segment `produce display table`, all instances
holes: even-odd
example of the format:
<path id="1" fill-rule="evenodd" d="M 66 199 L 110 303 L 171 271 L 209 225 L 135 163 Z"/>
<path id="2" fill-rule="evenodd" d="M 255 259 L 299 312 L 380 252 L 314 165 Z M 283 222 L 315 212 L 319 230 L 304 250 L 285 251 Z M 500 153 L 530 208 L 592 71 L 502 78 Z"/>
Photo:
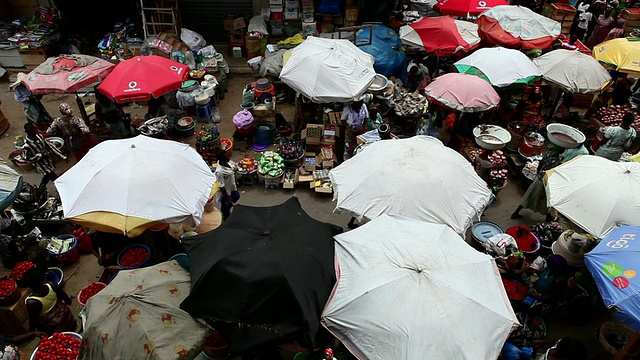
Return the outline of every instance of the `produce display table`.
<path id="1" fill-rule="evenodd" d="M 29 289 L 20 288 L 21 296 L 17 302 L 10 306 L 6 306 L 0 307 L 0 335 L 7 336 L 11 336 L 20 335 L 28 332 L 28 313 L 25 302 L 26 297 L 31 294 L 31 290 Z"/>

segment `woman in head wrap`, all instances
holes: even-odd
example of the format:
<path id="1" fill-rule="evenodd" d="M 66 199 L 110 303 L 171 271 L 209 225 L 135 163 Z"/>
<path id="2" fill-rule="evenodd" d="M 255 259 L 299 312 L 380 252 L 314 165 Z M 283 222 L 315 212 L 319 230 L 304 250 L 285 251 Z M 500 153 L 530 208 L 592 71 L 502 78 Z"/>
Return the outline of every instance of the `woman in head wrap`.
<path id="1" fill-rule="evenodd" d="M 533 284 L 530 295 L 539 300 L 554 303 L 561 301 L 567 287 L 568 273 L 569 268 L 566 259 L 560 255 L 551 255 L 546 260 L 547 267 L 539 276 L 539 278 Z"/>
<path id="2" fill-rule="evenodd" d="M 61 103 L 59 109 L 62 116 L 55 119 L 47 131 L 49 134 L 62 137 L 69 144 L 75 159 L 79 161 L 91 148 L 97 144 L 97 141 L 91 133 L 89 128 L 81 118 L 73 115 L 73 111 L 70 105 L 66 103 Z"/>

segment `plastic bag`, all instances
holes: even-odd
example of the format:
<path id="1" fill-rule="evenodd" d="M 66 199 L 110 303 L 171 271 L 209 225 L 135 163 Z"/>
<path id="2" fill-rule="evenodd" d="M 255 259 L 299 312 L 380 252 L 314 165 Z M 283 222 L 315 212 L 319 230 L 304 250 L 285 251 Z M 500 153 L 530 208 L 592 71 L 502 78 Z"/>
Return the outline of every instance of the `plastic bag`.
<path id="1" fill-rule="evenodd" d="M 250 19 L 248 26 L 248 32 L 250 33 L 257 32 L 263 35 L 269 35 L 268 31 L 267 30 L 267 26 L 265 21 L 261 15 L 257 15 Z"/>
<path id="2" fill-rule="evenodd" d="M 185 28 L 181 28 L 181 33 L 180 38 L 183 43 L 193 51 L 197 50 L 205 46 L 206 42 L 203 37 L 199 34 L 191 30 Z"/>
<path id="3" fill-rule="evenodd" d="M 341 0 L 320 0 L 319 3 L 318 8 L 318 12 L 324 14 L 341 14 L 342 2 Z"/>
<path id="4" fill-rule="evenodd" d="M 92 242 L 91 238 L 82 226 L 71 232 L 73 233 L 71 234 L 77 238 L 79 251 L 83 253 L 92 253 L 93 249 Z"/>
<path id="5" fill-rule="evenodd" d="M 504 258 L 516 251 L 517 251 L 517 243 L 513 237 L 507 234 L 498 234 L 489 238 L 484 244 L 485 249 L 490 253 L 497 257 Z"/>
<path id="6" fill-rule="evenodd" d="M 502 357 L 506 360 L 527 360 L 532 359 L 533 355 L 533 349 L 530 347 L 525 347 L 519 348 L 515 345 L 511 343 L 506 342 L 503 347 L 501 353 Z"/>

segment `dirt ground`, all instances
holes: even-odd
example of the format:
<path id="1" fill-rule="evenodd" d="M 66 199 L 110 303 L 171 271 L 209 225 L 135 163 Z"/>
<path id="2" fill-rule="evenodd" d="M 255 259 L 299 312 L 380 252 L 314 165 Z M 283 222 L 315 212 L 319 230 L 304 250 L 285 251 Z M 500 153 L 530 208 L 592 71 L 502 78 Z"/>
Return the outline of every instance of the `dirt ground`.
<path id="1" fill-rule="evenodd" d="M 265 190 L 261 183 L 255 187 L 241 186 L 240 204 L 249 205 L 266 206 L 280 203 L 292 196 L 297 196 L 305 210 L 316 219 L 345 227 L 349 219 L 346 215 L 334 213 L 335 206 L 330 197 L 318 196 L 303 186 L 293 190 Z M 529 225 L 542 221 L 542 217 L 527 211 L 523 211 L 524 218 L 520 220 L 510 220 L 510 215 L 517 206 L 524 192 L 516 181 L 510 181 L 509 185 L 500 192 L 496 200 L 485 212 L 483 220 L 492 221 L 504 228 L 522 223 Z M 22 128 L 25 121 L 22 105 L 14 101 L 12 93 L 7 90 L 9 82 L 6 75 L 0 82 L 0 108 L 10 120 L 11 126 L 0 141 L 0 157 L 7 159 L 9 152 L 13 150 L 14 135 L 23 134 Z M 571 336 L 582 340 L 588 347 L 591 359 L 606 359 L 611 357 L 600 346 L 597 336 L 597 327 L 601 321 L 581 327 L 571 326 L 552 318 L 548 318 L 548 339 L 557 339 L 562 336 Z M 219 105 L 223 121 L 218 124 L 222 137 L 231 138 L 234 128 L 232 117 L 239 110 L 242 99 L 242 90 L 245 84 L 253 79 L 245 75 L 232 75 L 229 84 L 229 91 Z M 96 280 L 102 271 L 92 255 L 84 255 L 76 272 L 70 277 L 66 277 L 65 289 L 71 294 L 75 294 L 88 283 Z M 58 114 L 58 104 L 63 101 L 69 103 L 78 115 L 76 103 L 72 95 L 46 95 L 43 101 L 45 106 L 54 117 Z M 42 176 L 34 170 L 25 172 L 21 169 L 17 169 L 24 177 L 27 182 L 38 184 Z M 287 120 L 293 121 L 294 110 L 292 105 L 278 104 L 279 109 Z M 68 164 L 63 161 L 57 162 L 57 171 L 59 175 L 73 165 L 73 158 Z M 143 118 L 146 108 L 135 108 L 128 107 L 126 111 Z M 37 344 L 36 340 L 23 347 L 28 355 Z M 237 161 L 245 155 L 235 150 L 233 156 Z M 74 300 L 73 307 L 76 312 L 80 311 L 80 306 Z M 56 191 L 51 183 L 48 188 L 51 194 Z M 194 138 L 180 141 L 194 143 Z M 95 101 L 94 97 L 86 97 L 85 100 Z M 468 235 L 467 242 L 473 243 Z"/>

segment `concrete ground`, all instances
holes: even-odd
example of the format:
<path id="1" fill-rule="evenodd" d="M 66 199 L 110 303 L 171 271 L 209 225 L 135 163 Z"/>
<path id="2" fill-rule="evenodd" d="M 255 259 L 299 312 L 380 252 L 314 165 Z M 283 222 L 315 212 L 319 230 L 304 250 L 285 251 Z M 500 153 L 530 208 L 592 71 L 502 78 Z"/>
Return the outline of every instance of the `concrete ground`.
<path id="1" fill-rule="evenodd" d="M 330 197 L 316 195 L 304 186 L 293 190 L 265 190 L 261 183 L 254 187 L 240 186 L 241 196 L 239 203 L 246 205 L 267 206 L 283 202 L 291 196 L 297 196 L 305 210 L 316 219 L 346 227 L 348 216 L 334 213 L 334 204 Z M 542 221 L 543 217 L 527 211 L 523 212 L 524 217 L 521 221 L 510 219 L 510 215 L 517 206 L 524 192 L 516 181 L 510 180 L 509 185 L 500 192 L 495 202 L 489 207 L 484 215 L 483 220 L 493 221 L 503 228 L 524 223 L 529 225 Z M 13 94 L 7 91 L 8 82 L 6 74 L 0 81 L 0 108 L 10 120 L 11 126 L 0 142 L 0 157 L 6 159 L 13 148 L 13 136 L 23 133 L 22 128 L 25 121 L 22 106 L 14 101 Z M 588 347 L 591 359 L 606 359 L 611 357 L 603 351 L 598 341 L 596 330 L 598 323 L 582 327 L 570 326 L 552 318 L 548 318 L 548 339 L 556 339 L 562 336 L 571 336 L 581 339 Z M 232 117 L 239 110 L 242 99 L 242 90 L 245 84 L 254 80 L 246 75 L 232 74 L 229 84 L 229 91 L 219 105 L 223 121 L 218 124 L 222 137 L 231 138 L 234 128 Z M 86 255 L 81 258 L 82 263 L 73 276 L 66 281 L 65 288 L 70 294 L 76 294 L 82 287 L 98 278 L 101 270 L 93 256 Z M 58 114 L 58 103 L 66 101 L 78 112 L 72 95 L 46 95 L 43 100 L 45 106 L 54 117 Z M 42 176 L 33 170 L 25 172 L 21 169 L 17 169 L 24 177 L 27 182 L 38 184 Z M 279 104 L 279 109 L 288 121 L 293 121 L 294 115 L 293 105 Z M 68 164 L 63 161 L 57 162 L 59 175 L 73 165 L 73 157 Z M 144 117 L 145 108 L 129 108 L 125 111 Z M 28 353 L 36 346 L 37 340 L 23 347 Z M 245 155 L 235 150 L 233 156 L 237 161 Z M 233 66 L 242 67 L 242 60 L 233 60 Z M 80 306 L 74 301 L 74 311 L 80 311 Z M 194 139 L 179 140 L 193 144 Z M 50 183 L 49 190 L 53 194 L 55 190 Z M 96 101 L 91 96 L 90 101 Z M 473 242 L 468 237 L 467 242 Z"/>

